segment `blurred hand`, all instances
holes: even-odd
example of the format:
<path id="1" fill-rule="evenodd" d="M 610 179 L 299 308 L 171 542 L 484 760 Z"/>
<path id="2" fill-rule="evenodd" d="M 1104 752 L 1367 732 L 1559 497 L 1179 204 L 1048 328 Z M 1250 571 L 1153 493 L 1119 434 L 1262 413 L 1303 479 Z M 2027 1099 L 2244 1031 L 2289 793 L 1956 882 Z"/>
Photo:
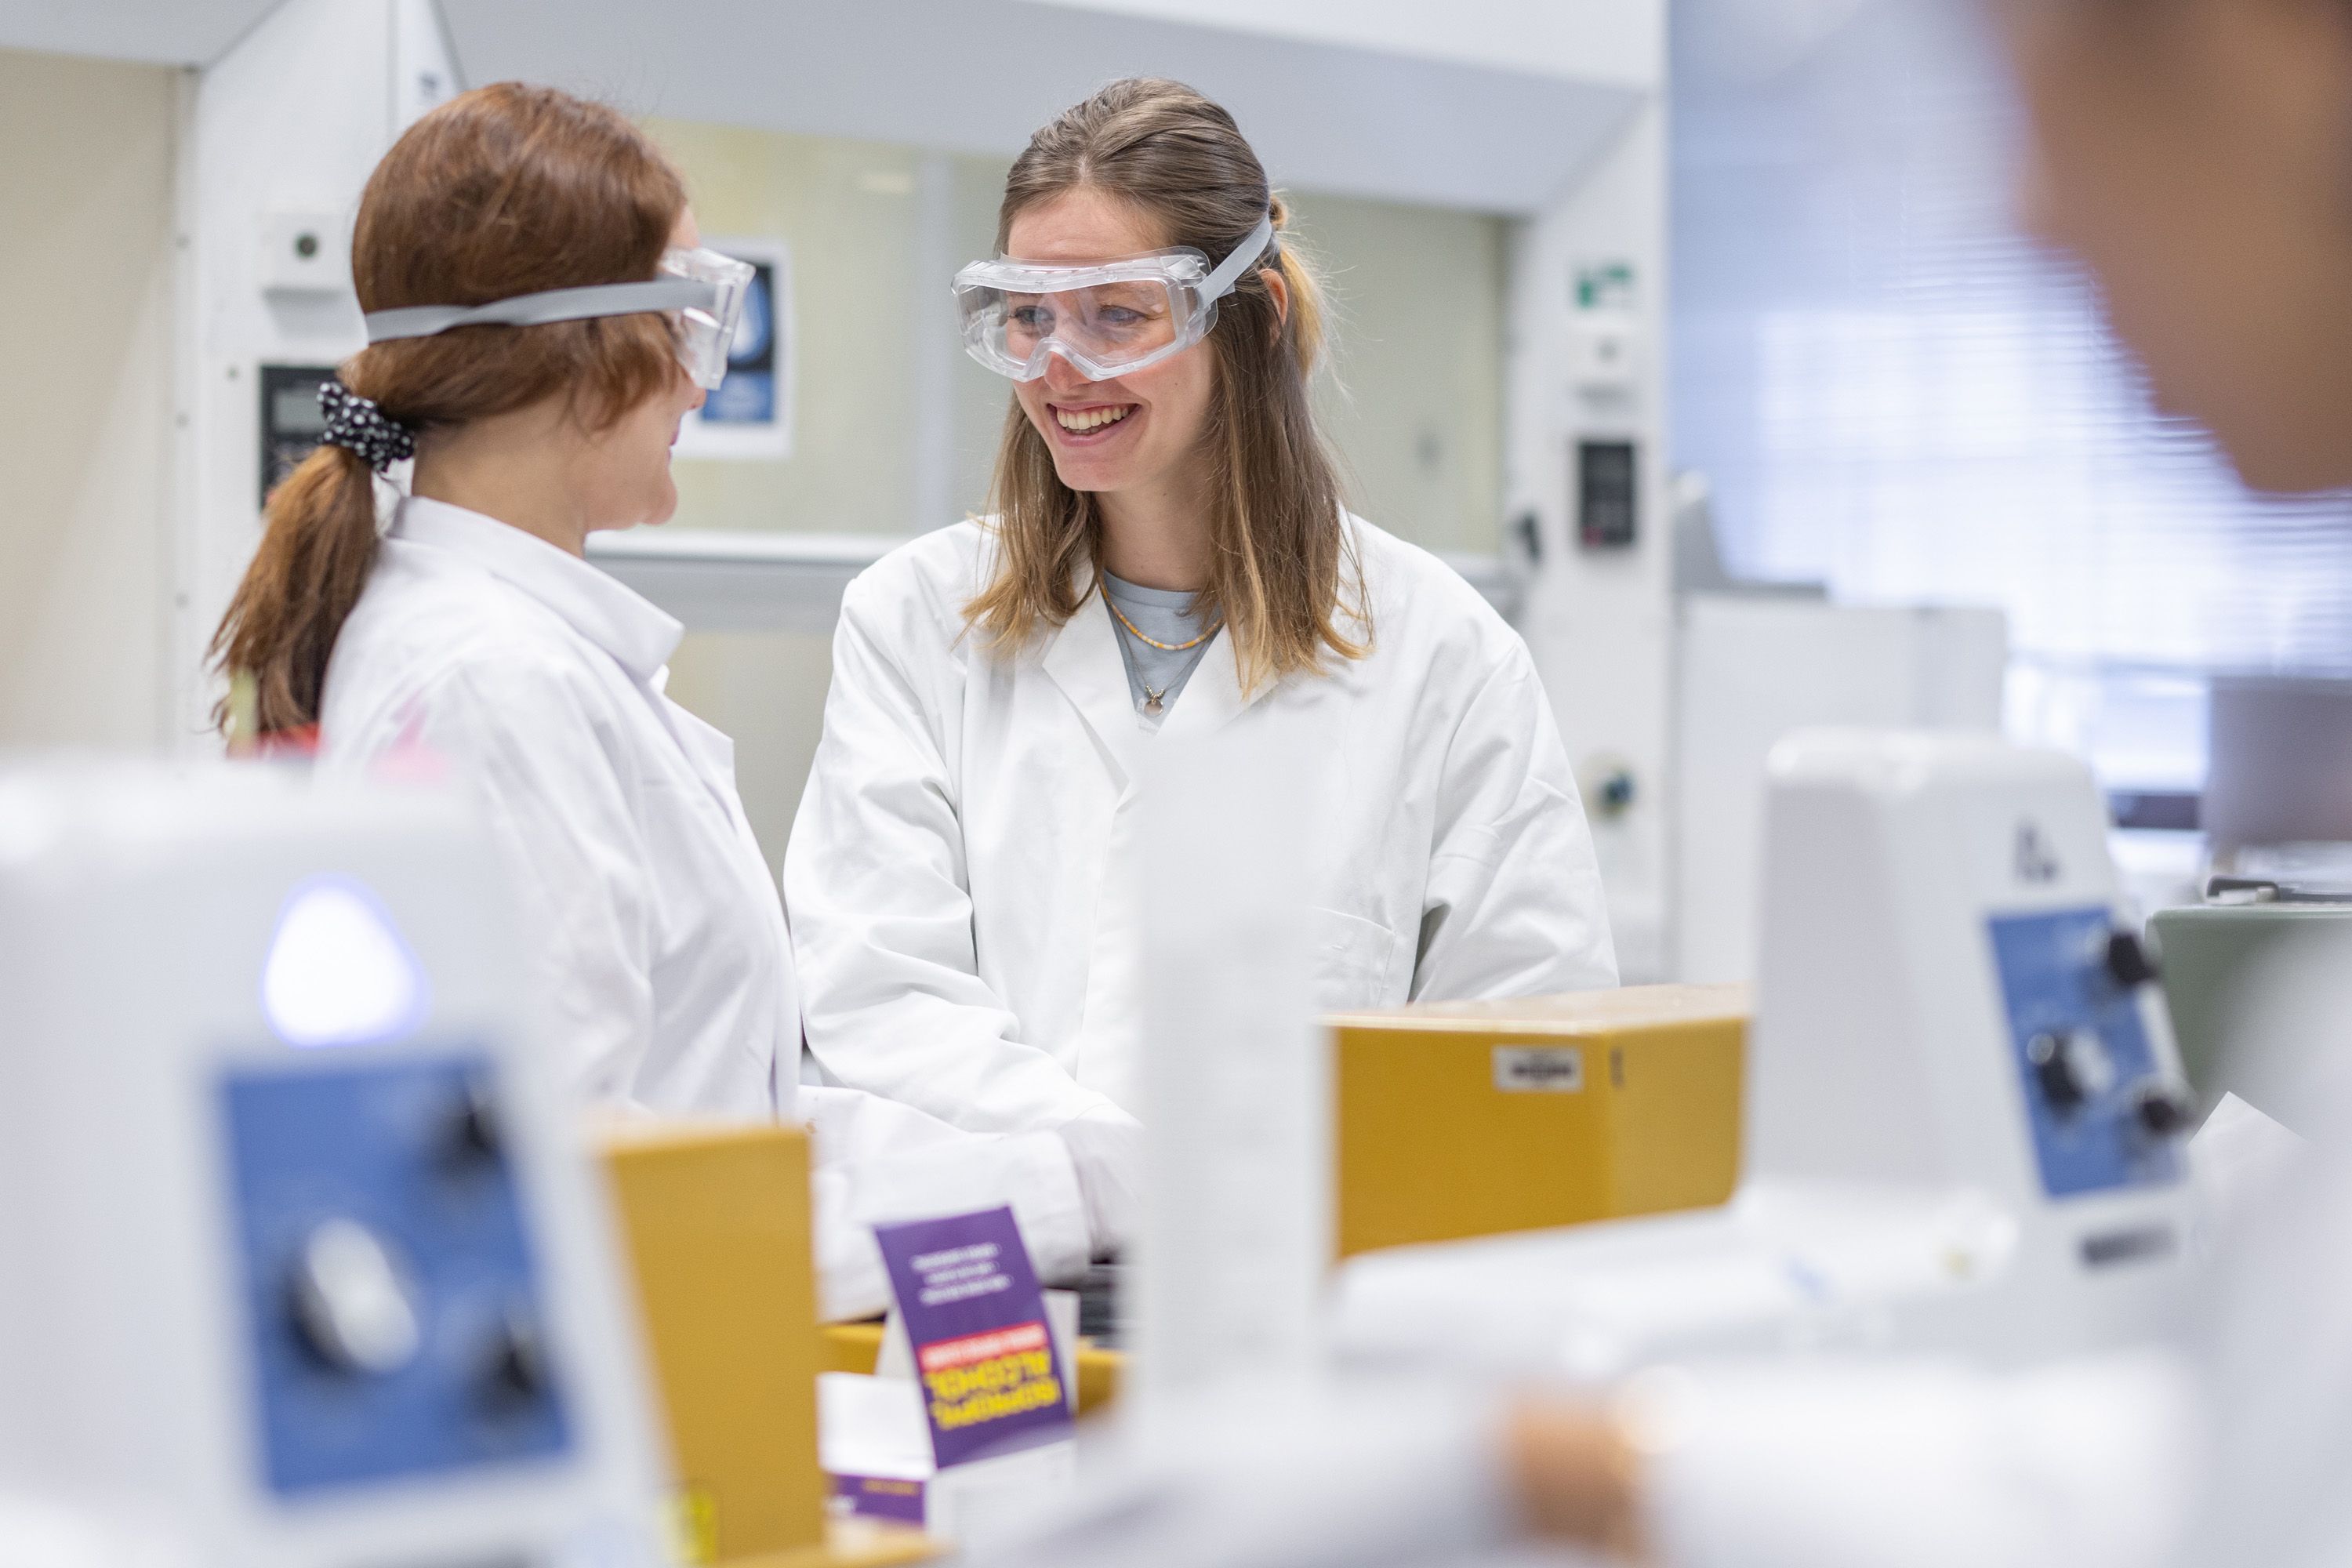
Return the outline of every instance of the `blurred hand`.
<path id="1" fill-rule="evenodd" d="M 1521 1401 L 1506 1423 L 1508 1462 L 1515 1490 L 1529 1531 L 1540 1538 L 1601 1552 L 1630 1563 L 1649 1560 L 1643 1531 L 1639 1457 L 1618 1419 L 1603 1410 L 1581 1402 L 1535 1398 Z"/>
<path id="2" fill-rule="evenodd" d="M 1142 1125 L 1133 1117 L 1115 1109 L 1102 1107 L 1055 1129 L 1068 1149 L 1085 1203 L 1093 1256 L 1097 1262 L 1110 1260 L 1130 1246 L 1140 1225 L 1139 1187 L 1142 1155 Z"/>

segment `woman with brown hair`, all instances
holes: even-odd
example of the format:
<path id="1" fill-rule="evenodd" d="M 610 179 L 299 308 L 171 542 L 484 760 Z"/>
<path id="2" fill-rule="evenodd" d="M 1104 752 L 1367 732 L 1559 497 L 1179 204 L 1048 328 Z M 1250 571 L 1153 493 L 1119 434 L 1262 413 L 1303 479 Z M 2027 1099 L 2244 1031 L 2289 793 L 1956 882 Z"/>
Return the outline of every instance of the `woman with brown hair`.
<path id="1" fill-rule="evenodd" d="M 1318 759 L 1317 1001 L 1333 1009 L 1613 985 L 1616 968 L 1589 832 L 1544 689 L 1518 636 L 1449 567 L 1347 512 L 1308 403 L 1322 321 L 1318 293 L 1258 159 L 1223 109 L 1175 82 L 1131 79 L 1108 87 L 1038 132 L 1012 170 L 999 216 L 998 257 L 957 279 L 968 349 L 1016 384 L 995 470 L 992 516 L 928 534 L 883 560 L 845 595 L 823 740 L 785 863 L 812 1052 L 825 1072 L 973 1129 L 1129 1129 L 1136 996 L 1109 948 L 1135 927 L 1134 786 L 1156 738 L 1278 725 Z"/>
<path id="2" fill-rule="evenodd" d="M 663 693 L 680 624 L 583 559 L 589 532 L 666 521 L 677 505 L 668 463 L 682 417 L 721 376 L 747 267 L 699 248 L 679 174 L 620 114 L 557 91 L 509 83 L 473 90 L 435 110 L 404 132 L 367 183 L 352 254 L 370 342 L 322 391 L 326 439 L 271 495 L 264 539 L 217 635 L 216 657 L 252 700 L 265 736 L 316 727 L 320 771 L 331 774 L 425 756 L 473 790 L 508 856 L 542 957 L 538 979 L 561 1071 L 584 1100 L 669 1112 L 809 1119 L 817 1137 L 816 1215 L 824 1302 L 832 1316 L 879 1310 L 885 1289 L 871 1222 L 1011 1202 L 1042 1274 L 1083 1271 L 1093 1242 L 1068 1151 L 1054 1137 L 981 1138 L 862 1093 L 798 1088 L 799 1006 L 782 908 L 736 792 L 730 742 Z M 413 458 L 413 471 L 379 531 L 378 475 Z"/>

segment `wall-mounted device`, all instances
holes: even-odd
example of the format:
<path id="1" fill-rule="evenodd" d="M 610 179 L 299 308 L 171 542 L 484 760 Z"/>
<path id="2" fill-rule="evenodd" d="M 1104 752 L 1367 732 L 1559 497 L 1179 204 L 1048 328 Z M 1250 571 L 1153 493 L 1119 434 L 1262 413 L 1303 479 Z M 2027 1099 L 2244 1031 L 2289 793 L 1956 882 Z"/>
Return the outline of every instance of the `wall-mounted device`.
<path id="1" fill-rule="evenodd" d="M 487 838 L 456 801 L 424 791 L 342 790 L 251 763 L 186 768 L 39 765 L 0 772 L 0 1471 L 10 1489 L 157 1522 L 199 1568 L 348 1568 L 351 1563 L 662 1563 L 662 1476 L 604 1203 L 522 992 L 509 900 Z"/>
<path id="2" fill-rule="evenodd" d="M 325 426 L 318 397 L 319 386 L 337 374 L 334 366 L 263 363 L 259 368 L 259 456 L 258 482 L 260 503 L 266 507 L 269 493 L 319 445 Z"/>
<path id="3" fill-rule="evenodd" d="M 1668 1357 L 1829 1349 L 1944 1352 L 1997 1365 L 2147 1340 L 2175 1328 L 2187 1271 L 2189 1195 L 2179 1142 L 2189 1110 L 2162 1002 L 2116 889 L 2102 794 L 2080 762 L 1980 737 L 1920 732 L 1806 731 L 1781 743 L 1770 763 L 1762 958 L 1748 1067 L 1743 1183 L 1729 1205 L 1711 1212 L 1366 1255 L 1342 1273 L 1341 1342 L 1359 1355 L 1479 1363 L 1605 1379 Z"/>
<path id="4" fill-rule="evenodd" d="M 1569 378 L 1577 391 L 1591 397 L 1625 396 L 1633 390 L 1637 379 L 1640 333 L 1636 320 L 1630 312 L 1596 312 L 1577 317 L 1570 324 L 1567 355 Z"/>
<path id="5" fill-rule="evenodd" d="M 265 214 L 261 223 L 259 279 L 266 293 L 331 295 L 350 292 L 352 288 L 348 243 L 348 217 L 335 211 L 320 209 L 275 210 Z"/>
<path id="6" fill-rule="evenodd" d="M 1637 542 L 1639 448 L 1633 441 L 1620 439 L 1582 439 L 1576 443 L 1573 461 L 1578 540 L 1586 550 L 1628 549 Z"/>

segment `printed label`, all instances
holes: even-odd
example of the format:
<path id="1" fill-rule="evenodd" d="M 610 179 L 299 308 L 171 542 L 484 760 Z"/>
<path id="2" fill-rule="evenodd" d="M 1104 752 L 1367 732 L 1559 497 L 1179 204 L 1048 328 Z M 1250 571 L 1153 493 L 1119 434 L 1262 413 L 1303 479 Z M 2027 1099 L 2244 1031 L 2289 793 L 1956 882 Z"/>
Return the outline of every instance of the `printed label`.
<path id="1" fill-rule="evenodd" d="M 1580 1047 L 1495 1047 L 1492 1055 L 1495 1089 L 1504 1092 L 1571 1093 L 1580 1091 L 1584 1086 L 1583 1053 Z"/>
<path id="2" fill-rule="evenodd" d="M 935 1460 L 940 1468 L 1071 1435 L 1065 1374 L 1048 1331 L 1043 1294 L 1009 1207 L 876 1229 L 922 1389 Z"/>

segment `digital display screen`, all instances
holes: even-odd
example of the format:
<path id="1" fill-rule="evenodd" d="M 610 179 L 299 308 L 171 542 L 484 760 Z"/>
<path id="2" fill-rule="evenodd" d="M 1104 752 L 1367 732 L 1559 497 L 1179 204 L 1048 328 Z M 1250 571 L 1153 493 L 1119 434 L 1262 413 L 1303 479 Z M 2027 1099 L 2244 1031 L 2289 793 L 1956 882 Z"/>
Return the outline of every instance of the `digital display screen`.
<path id="1" fill-rule="evenodd" d="M 315 437 L 324 430 L 324 419 L 319 405 L 317 391 L 314 385 L 310 387 L 292 386 L 275 389 L 271 399 L 270 424 L 277 435 Z"/>
<path id="2" fill-rule="evenodd" d="M 269 492 L 319 445 L 326 425 L 318 403 L 319 387 L 336 374 L 333 366 L 263 363 L 257 367 L 259 383 L 258 506 L 267 507 Z"/>

